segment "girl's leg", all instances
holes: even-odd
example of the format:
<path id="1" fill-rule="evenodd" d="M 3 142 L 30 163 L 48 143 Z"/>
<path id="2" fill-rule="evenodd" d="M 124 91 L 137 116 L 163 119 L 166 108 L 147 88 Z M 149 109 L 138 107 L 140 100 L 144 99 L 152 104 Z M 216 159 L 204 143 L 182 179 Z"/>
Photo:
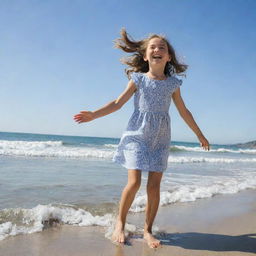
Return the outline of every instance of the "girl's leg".
<path id="1" fill-rule="evenodd" d="M 129 209 L 140 186 L 141 182 L 141 171 L 139 170 L 128 170 L 128 182 L 123 191 L 122 194 L 119 207 L 119 213 L 117 219 L 116 226 L 112 236 L 112 240 L 121 243 L 123 243 L 125 240 L 124 230 L 126 219 L 127 214 Z"/>
<path id="2" fill-rule="evenodd" d="M 149 172 L 148 177 L 147 190 L 147 194 L 148 198 L 146 208 L 146 218 L 144 228 L 144 236 L 150 248 L 156 248 L 160 245 L 160 241 L 153 237 L 152 232 L 152 226 L 158 209 L 160 198 L 160 185 L 163 173 L 159 172 Z"/>

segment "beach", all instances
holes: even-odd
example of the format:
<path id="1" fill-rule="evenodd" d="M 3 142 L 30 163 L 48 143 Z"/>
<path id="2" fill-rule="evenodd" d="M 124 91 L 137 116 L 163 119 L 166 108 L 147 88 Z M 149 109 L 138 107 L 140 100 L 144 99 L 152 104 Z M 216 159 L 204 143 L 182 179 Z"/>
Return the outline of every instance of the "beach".
<path id="1" fill-rule="evenodd" d="M 160 208 L 155 223 L 159 229 L 156 233 L 156 236 L 161 239 L 162 246 L 157 249 L 150 249 L 142 238 L 142 233 L 137 231 L 136 234 L 131 232 L 125 245 L 114 245 L 109 239 L 105 237 L 106 232 L 106 228 L 97 226 L 81 227 L 66 225 L 57 225 L 46 229 L 41 232 L 31 234 L 9 237 L 0 242 L 0 255 L 10 256 L 15 255 L 39 255 L 64 256 L 68 255 L 79 256 L 85 255 L 92 256 L 100 255 L 104 256 L 153 255 L 165 256 L 170 255 L 174 256 L 187 255 L 233 255 L 256 255 L 256 194 L 255 190 L 246 190 L 236 194 L 226 195 L 220 195 L 207 199 L 202 199 L 192 203 L 179 203 Z M 144 213 L 131 214 L 130 212 L 127 222 L 138 227 L 142 227 L 144 218 Z"/>
<path id="2" fill-rule="evenodd" d="M 232 255 L 255 254 L 255 241 L 256 179 L 256 149 L 248 145 L 226 145 L 212 144 L 211 151 L 204 151 L 198 143 L 174 141 L 170 143 L 170 155 L 168 159 L 168 167 L 162 178 L 159 210 L 153 228 L 154 235 L 162 241 L 162 246 L 156 250 L 149 248 L 142 238 L 145 209 L 147 198 L 146 192 L 147 172 L 142 172 L 141 186 L 129 211 L 126 228 L 127 244 L 120 246 L 114 245 L 109 239 L 113 230 L 121 193 L 127 181 L 127 169 L 112 162 L 112 158 L 119 142 L 118 138 L 87 137 L 22 133 L 0 133 L 0 256 L 17 255 L 21 256 L 34 255 L 144 255 Z"/>
<path id="3" fill-rule="evenodd" d="M 256 255 L 256 114 L 255 88 L 256 1 L 149 1 L 15 1 L 0 1 L 1 41 L 0 106 L 0 256 L 159 256 Z M 111 240 L 117 219 L 126 214 L 125 244 L 117 244 Z M 143 237 L 144 227 L 149 242 L 154 240 L 146 231 L 150 230 L 160 242 L 159 248 L 151 249 Z M 123 232 L 115 237 L 123 240 Z M 148 203 L 148 198 L 152 199 L 152 208 Z M 148 223 L 144 224 L 146 212 Z M 130 194 L 136 189 L 136 195 Z"/>

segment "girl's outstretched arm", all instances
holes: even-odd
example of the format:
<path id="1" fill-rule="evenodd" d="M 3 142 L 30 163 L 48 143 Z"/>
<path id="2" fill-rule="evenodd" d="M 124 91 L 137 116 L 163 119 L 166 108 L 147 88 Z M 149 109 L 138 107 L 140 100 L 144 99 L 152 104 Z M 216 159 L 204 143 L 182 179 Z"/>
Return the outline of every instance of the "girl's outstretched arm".
<path id="1" fill-rule="evenodd" d="M 200 129 L 196 123 L 193 117 L 191 112 L 187 109 L 183 100 L 181 96 L 180 89 L 179 87 L 172 95 L 173 100 L 181 116 L 188 125 L 194 132 L 198 138 L 200 142 L 202 147 L 207 150 L 211 149 L 208 141 L 204 136 Z"/>
<path id="2" fill-rule="evenodd" d="M 94 111 L 82 111 L 78 114 L 74 115 L 73 119 L 78 123 L 88 122 L 100 117 L 104 116 L 116 111 L 122 107 L 131 97 L 136 90 L 136 87 L 133 81 L 134 80 L 130 80 L 125 90 L 120 95 L 118 98 L 110 102 L 101 108 Z"/>

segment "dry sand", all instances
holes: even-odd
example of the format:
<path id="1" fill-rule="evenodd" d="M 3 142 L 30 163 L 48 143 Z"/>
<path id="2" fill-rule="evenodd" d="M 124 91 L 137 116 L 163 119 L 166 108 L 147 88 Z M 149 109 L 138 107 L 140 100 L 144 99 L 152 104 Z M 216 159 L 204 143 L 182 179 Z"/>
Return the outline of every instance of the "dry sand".
<path id="1" fill-rule="evenodd" d="M 140 234 L 130 236 L 127 244 L 122 246 L 117 246 L 111 243 L 105 236 L 105 229 L 101 227 L 78 227 L 65 225 L 48 229 L 38 233 L 10 237 L 0 242 L 0 256 L 38 256 L 83 256 L 148 256 L 152 255 L 161 256 L 187 256 L 228 255 L 232 256 L 241 255 L 256 255 L 256 190 L 248 190 L 232 195 L 220 195 L 212 198 L 199 200 L 189 203 L 181 203 L 160 208 L 155 223 L 159 228 L 161 232 L 157 235 L 162 241 L 161 247 L 157 249 L 150 249 L 143 240 Z M 128 222 L 134 224 L 138 227 L 143 227 L 144 213 L 128 215 Z"/>

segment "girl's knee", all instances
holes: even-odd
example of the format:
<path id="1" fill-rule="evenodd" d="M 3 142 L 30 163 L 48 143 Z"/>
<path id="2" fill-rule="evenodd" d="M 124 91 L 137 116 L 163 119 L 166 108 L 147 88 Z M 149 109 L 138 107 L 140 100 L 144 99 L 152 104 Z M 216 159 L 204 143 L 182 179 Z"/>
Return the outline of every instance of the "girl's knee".
<path id="1" fill-rule="evenodd" d="M 135 180 L 129 181 L 128 180 L 127 187 L 130 187 L 128 188 L 134 190 L 138 191 L 140 187 L 141 183 L 141 180 L 139 179 Z"/>
<path id="2" fill-rule="evenodd" d="M 147 189 L 148 191 L 157 193 L 158 192 L 160 191 L 160 185 L 162 177 L 162 173 L 156 172 L 150 172 L 148 176 Z"/>
<path id="3" fill-rule="evenodd" d="M 136 191 L 140 188 L 141 182 L 141 171 L 139 170 L 129 170 L 128 175 L 128 181 L 127 186 L 128 188 Z"/>
<path id="4" fill-rule="evenodd" d="M 150 192 L 155 193 L 159 193 L 160 191 L 160 184 L 158 183 L 148 183 L 147 186 L 147 191 Z"/>

